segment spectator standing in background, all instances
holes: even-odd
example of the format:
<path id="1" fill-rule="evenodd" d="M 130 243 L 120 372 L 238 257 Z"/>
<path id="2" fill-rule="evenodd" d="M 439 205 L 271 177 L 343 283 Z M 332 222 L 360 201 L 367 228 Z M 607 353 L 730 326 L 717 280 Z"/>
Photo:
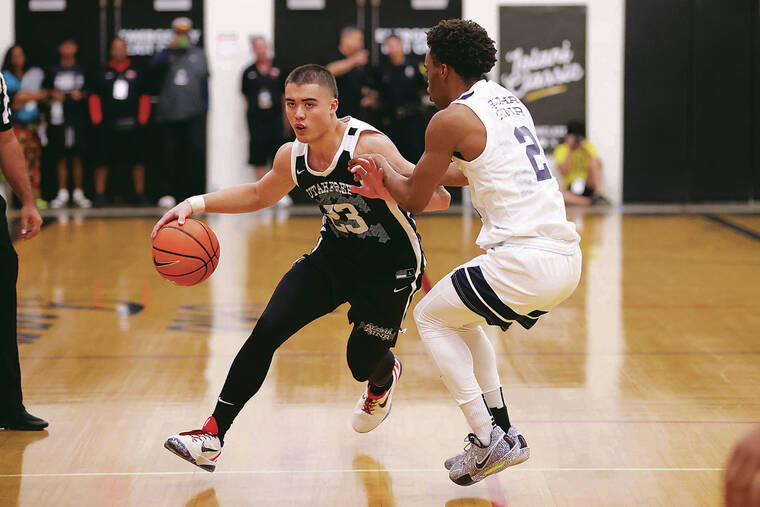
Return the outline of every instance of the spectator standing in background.
<path id="1" fill-rule="evenodd" d="M 43 88 L 49 91 L 50 109 L 47 133 L 48 147 L 56 164 L 59 194 L 49 203 L 52 208 L 60 208 L 67 205 L 70 199 L 77 206 L 83 208 L 91 208 L 91 201 L 87 199 L 83 191 L 83 167 L 82 158 L 86 151 L 86 132 L 88 125 L 86 102 L 85 82 L 86 70 L 76 62 L 77 44 L 73 39 L 66 39 L 59 44 L 60 62 L 46 73 Z M 74 189 L 70 196 L 68 188 L 68 164 L 70 160 L 72 166 Z"/>
<path id="2" fill-rule="evenodd" d="M 566 204 L 586 206 L 594 204 L 609 204 L 608 200 L 601 195 L 602 181 L 601 162 L 593 145 L 585 137 L 585 125 L 578 121 L 570 121 L 567 125 L 567 132 L 564 143 L 558 144 L 553 153 L 557 167 L 562 176 L 561 190 Z"/>
<path id="3" fill-rule="evenodd" d="M 284 92 L 283 79 L 280 69 L 272 59 L 266 39 L 261 36 L 253 36 L 251 40 L 255 61 L 243 71 L 241 91 L 247 102 L 247 121 L 250 139 L 249 144 L 249 164 L 254 166 L 256 179 L 261 180 L 269 169 L 277 151 L 283 143 L 283 119 L 282 96 Z M 286 206 L 292 204 L 292 199 L 287 195 L 280 200 L 280 204 Z"/>
<path id="4" fill-rule="evenodd" d="M 164 196 L 158 201 L 159 207 L 170 208 L 185 198 L 205 191 L 205 178 L 206 114 L 208 107 L 208 68 L 204 51 L 194 46 L 190 38 L 191 20 L 185 17 L 175 18 L 172 24 L 174 36 L 169 46 L 153 57 L 151 66 L 158 75 L 160 84 L 159 101 L 156 112 L 156 119 L 161 128 L 164 153 L 164 164 L 162 175 Z"/>
<path id="5" fill-rule="evenodd" d="M 145 194 L 145 171 L 143 163 L 144 144 L 142 127 L 147 123 L 150 115 L 150 98 L 145 89 L 145 76 L 142 70 L 136 68 L 128 57 L 126 42 L 120 38 L 115 38 L 110 45 L 110 60 L 105 68 L 102 68 L 93 80 L 89 102 L 91 119 L 97 130 L 97 166 L 95 170 L 95 190 L 94 203 L 97 208 L 106 205 L 106 186 L 108 167 L 112 167 L 123 160 L 131 166 L 135 197 L 134 202 L 140 207 L 148 204 Z"/>
<path id="6" fill-rule="evenodd" d="M 424 150 L 424 134 L 426 125 L 422 109 L 422 97 L 428 84 L 417 66 L 407 61 L 402 41 L 398 36 L 392 35 L 385 39 L 388 60 L 383 60 L 377 68 L 375 80 L 380 96 L 385 117 L 388 121 L 386 132 L 405 158 L 411 161 L 418 161 Z"/>
<path id="7" fill-rule="evenodd" d="M 39 67 L 31 67 L 21 46 L 16 44 L 7 51 L 2 65 L 2 70 L 5 80 L 11 108 L 13 129 L 17 139 L 22 149 L 28 170 L 37 207 L 41 209 L 47 208 L 47 203 L 40 198 L 40 188 L 41 174 L 40 170 L 41 154 L 41 144 L 38 132 L 40 127 L 41 117 L 38 104 L 47 97 L 47 92 L 42 89 L 44 73 Z"/>
<path id="8" fill-rule="evenodd" d="M 373 92 L 370 88 L 371 84 L 369 71 L 367 67 L 368 59 L 368 52 L 364 47 L 364 33 L 355 27 L 349 26 L 341 30 L 338 50 L 330 59 L 326 67 L 335 76 L 339 93 L 339 103 L 338 116 L 350 116 L 356 118 L 361 117 L 361 108 L 371 105 L 374 101 Z"/>

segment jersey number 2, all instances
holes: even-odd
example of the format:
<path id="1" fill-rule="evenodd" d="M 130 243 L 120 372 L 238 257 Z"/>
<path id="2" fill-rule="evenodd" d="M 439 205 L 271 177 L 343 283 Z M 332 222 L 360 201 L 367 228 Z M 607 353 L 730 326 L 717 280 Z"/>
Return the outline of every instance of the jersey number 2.
<path id="1" fill-rule="evenodd" d="M 528 127 L 523 126 L 514 128 L 514 134 L 520 144 L 528 142 L 526 146 L 526 154 L 532 166 L 537 178 L 537 181 L 551 179 L 552 175 L 543 159 L 540 147 L 538 143 Z M 539 168 L 539 160 L 542 164 L 544 168 Z M 537 157 L 541 157 L 538 161 Z"/>
<path id="2" fill-rule="evenodd" d="M 361 234 L 368 231 L 368 227 L 366 223 L 361 217 L 356 209 L 352 204 L 344 203 L 338 203 L 338 204 L 327 206 L 328 211 L 327 215 L 331 220 L 336 230 L 344 233 L 349 232 L 356 234 Z"/>

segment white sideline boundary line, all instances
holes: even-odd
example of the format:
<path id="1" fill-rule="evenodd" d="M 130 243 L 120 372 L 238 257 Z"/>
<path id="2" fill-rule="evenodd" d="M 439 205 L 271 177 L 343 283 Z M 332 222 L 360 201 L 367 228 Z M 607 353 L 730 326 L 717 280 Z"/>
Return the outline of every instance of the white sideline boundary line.
<path id="1" fill-rule="evenodd" d="M 299 474 L 342 474 L 365 473 L 445 473 L 445 469 L 324 469 L 302 470 L 246 470 L 216 471 L 213 475 L 256 475 Z M 723 472 L 726 468 L 710 467 L 610 467 L 572 468 L 550 468 L 518 468 L 510 469 L 510 473 L 519 472 L 527 473 L 532 472 L 673 472 Z M 209 473 L 198 469 L 197 471 L 163 472 L 93 472 L 71 473 L 38 473 L 0 474 L 0 478 L 47 478 L 76 477 L 109 477 L 116 476 L 139 477 L 162 476 L 184 476 L 209 474 Z"/>

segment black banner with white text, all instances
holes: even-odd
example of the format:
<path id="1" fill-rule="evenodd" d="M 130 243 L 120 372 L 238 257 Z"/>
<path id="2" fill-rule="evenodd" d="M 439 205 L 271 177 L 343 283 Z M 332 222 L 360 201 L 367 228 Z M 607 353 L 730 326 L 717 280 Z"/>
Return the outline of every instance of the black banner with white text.
<path id="1" fill-rule="evenodd" d="M 539 139 L 544 149 L 550 152 L 564 139 L 567 121 L 576 120 L 586 123 L 586 6 L 569 6 L 523 7 L 501 6 L 500 11 L 500 58 L 498 70 L 500 83 L 518 96 L 529 109 L 534 120 Z"/>

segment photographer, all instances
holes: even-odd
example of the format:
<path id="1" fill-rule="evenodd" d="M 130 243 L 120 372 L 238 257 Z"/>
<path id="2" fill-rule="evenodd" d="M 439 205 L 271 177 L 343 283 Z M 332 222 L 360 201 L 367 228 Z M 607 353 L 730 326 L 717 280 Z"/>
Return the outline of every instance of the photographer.
<path id="1" fill-rule="evenodd" d="M 559 171 L 563 177 L 561 189 L 566 204 L 573 205 L 588 206 L 594 204 L 609 204 L 608 200 L 601 195 L 602 181 L 601 162 L 593 145 L 585 137 L 585 125 L 578 121 L 570 121 L 567 125 L 567 132 L 564 143 L 559 144 L 555 149 L 553 154 Z"/>

